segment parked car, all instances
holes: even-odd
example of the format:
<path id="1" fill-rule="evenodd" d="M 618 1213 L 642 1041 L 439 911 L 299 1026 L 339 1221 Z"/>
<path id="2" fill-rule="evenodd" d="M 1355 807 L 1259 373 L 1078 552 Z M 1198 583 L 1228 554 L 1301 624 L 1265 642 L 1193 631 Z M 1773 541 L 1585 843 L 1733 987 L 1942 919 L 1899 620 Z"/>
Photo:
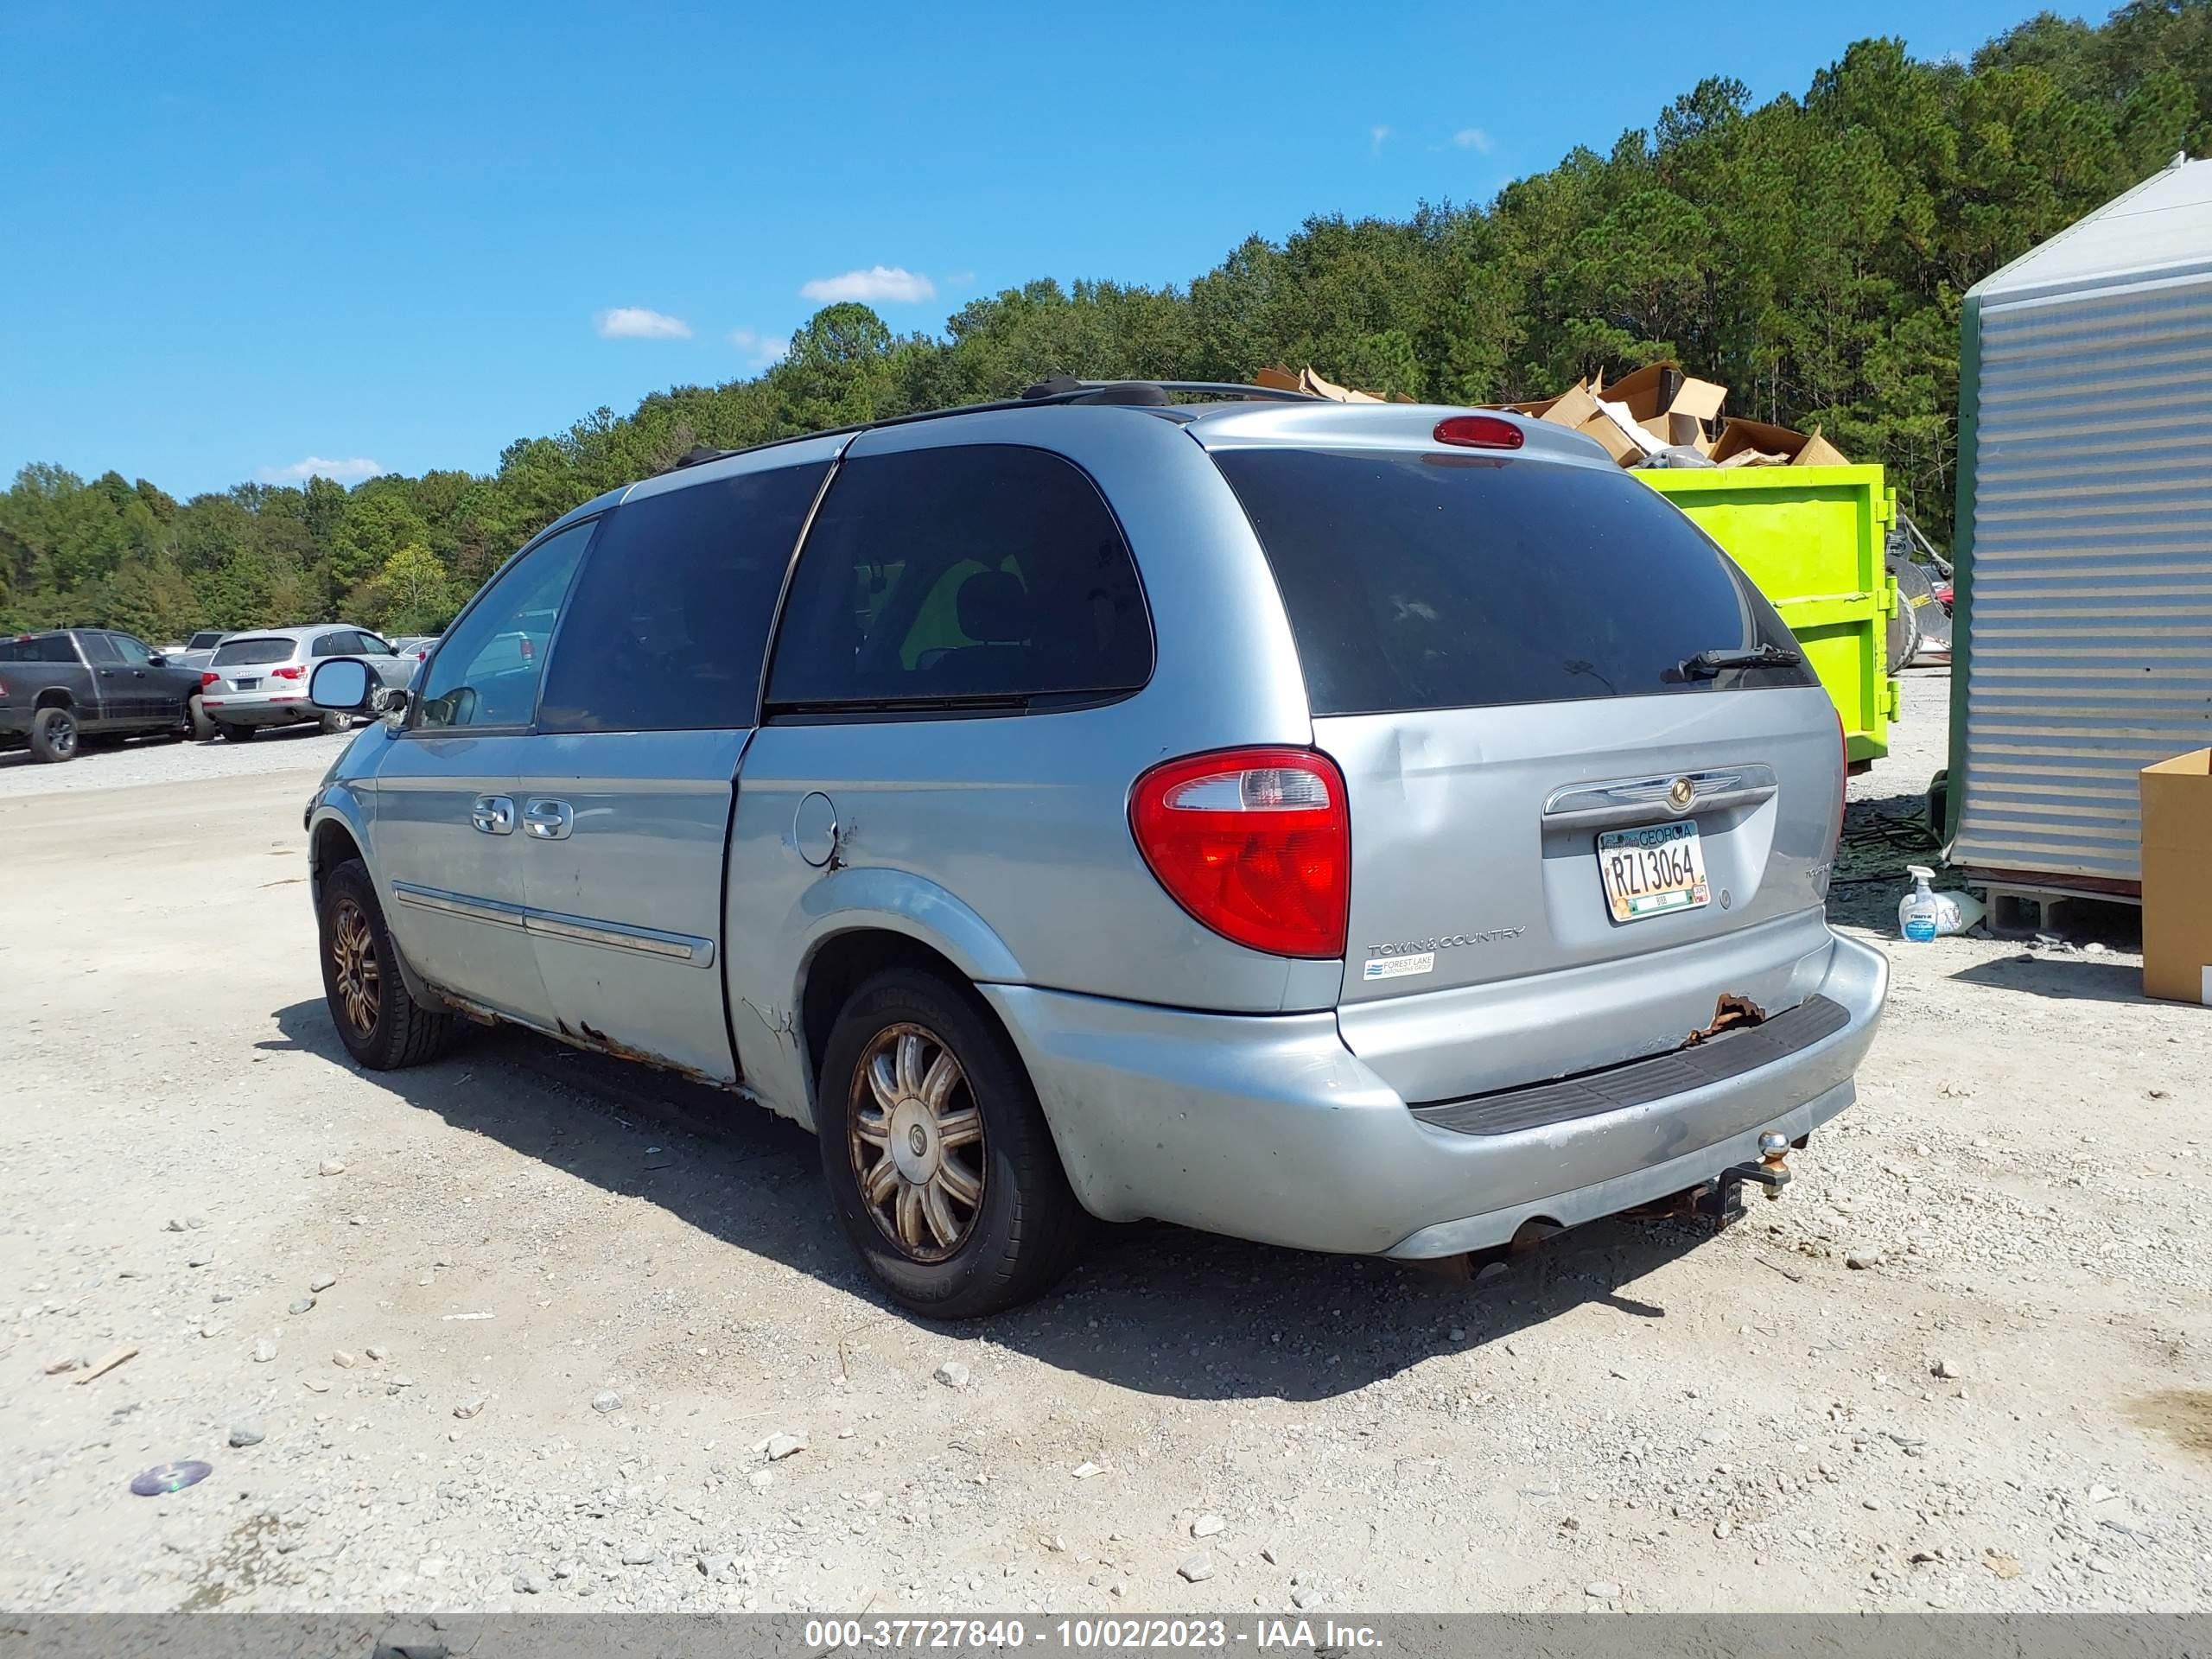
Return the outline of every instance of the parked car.
<path id="1" fill-rule="evenodd" d="M 200 704 L 216 732 L 230 741 L 245 741 L 265 728 L 320 721 L 325 731 L 340 731 L 353 724 L 350 715 L 316 709 L 308 697 L 308 671 L 316 662 L 336 656 L 357 657 L 368 663 L 383 686 L 405 687 L 417 663 L 402 657 L 381 637 L 344 623 L 261 631 L 229 636 L 217 646 L 200 679 Z"/>
<path id="2" fill-rule="evenodd" d="M 214 650 L 225 639 L 232 636 L 227 632 L 217 630 L 204 630 L 192 633 L 181 645 L 169 648 L 164 652 L 172 667 L 206 668 Z"/>
<path id="3" fill-rule="evenodd" d="M 0 749 L 26 747 L 39 762 L 61 762 L 74 759 L 82 748 L 136 734 L 184 732 L 189 702 L 200 685 L 197 673 L 175 666 L 134 636 L 111 630 L 68 628 L 0 639 Z"/>
<path id="4" fill-rule="evenodd" d="M 442 636 L 435 635 L 410 635 L 395 638 L 391 642 L 395 652 L 403 657 L 411 658 L 418 662 L 426 660 Z"/>
<path id="5" fill-rule="evenodd" d="M 1711 1200 L 1786 1179 L 1788 1151 L 1847 1106 L 1887 986 L 1882 954 L 1830 931 L 1823 909 L 1840 827 L 1845 760 L 1837 715 L 1772 608 L 1691 520 L 1579 435 L 1540 422 L 1459 410 L 1298 401 L 1064 383 L 1030 398 L 765 446 L 613 491 L 554 523 L 504 567 L 446 633 L 410 694 L 336 762 L 305 811 L 327 1003 L 347 1050 L 378 1070 L 429 1060 L 474 1014 L 720 1083 L 817 1131 L 830 1207 L 891 1295 L 933 1316 L 976 1315 L 1039 1294 L 1074 1259 L 1088 1220 L 1153 1217 L 1285 1246 L 1415 1259 L 1452 1256 L 1695 1191 Z M 362 709 L 377 677 L 332 661 L 310 683 L 321 707 Z"/>

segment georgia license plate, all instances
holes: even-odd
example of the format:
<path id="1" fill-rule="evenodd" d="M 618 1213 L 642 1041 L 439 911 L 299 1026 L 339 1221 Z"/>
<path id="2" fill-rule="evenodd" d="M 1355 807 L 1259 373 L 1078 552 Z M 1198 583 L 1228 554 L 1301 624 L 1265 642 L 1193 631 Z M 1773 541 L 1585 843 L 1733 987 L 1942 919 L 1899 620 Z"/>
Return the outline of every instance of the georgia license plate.
<path id="1" fill-rule="evenodd" d="M 235 690 L 243 690 L 257 689 L 260 681 L 257 677 L 236 679 L 232 683 Z"/>
<path id="2" fill-rule="evenodd" d="M 1711 900 L 1699 830 L 1694 820 L 1603 832 L 1598 836 L 1596 856 L 1612 919 L 1620 924 L 1706 906 Z"/>

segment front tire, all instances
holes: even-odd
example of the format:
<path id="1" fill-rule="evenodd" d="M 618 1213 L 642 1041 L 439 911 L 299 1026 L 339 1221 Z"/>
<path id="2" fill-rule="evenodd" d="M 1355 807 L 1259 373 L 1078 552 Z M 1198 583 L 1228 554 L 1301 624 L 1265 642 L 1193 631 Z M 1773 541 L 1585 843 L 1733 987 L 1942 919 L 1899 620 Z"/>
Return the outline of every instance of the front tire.
<path id="1" fill-rule="evenodd" d="M 35 761 L 48 764 L 62 763 L 75 759 L 80 749 L 81 734 L 73 710 L 53 706 L 36 712 L 29 737 L 29 746 Z"/>
<path id="2" fill-rule="evenodd" d="M 817 1095 L 817 1130 L 830 1201 L 849 1238 L 871 1274 L 903 1306 L 927 1317 L 951 1319 L 995 1313 L 1034 1299 L 1064 1274 L 1080 1254 L 1089 1221 L 1070 1187 L 1030 1081 L 1005 1033 L 969 989 L 922 969 L 895 967 L 870 978 L 848 1002 L 830 1032 Z"/>
<path id="3" fill-rule="evenodd" d="M 338 865 L 323 878 L 318 908 L 320 951 L 327 1006 L 342 1041 L 357 1062 L 373 1071 L 400 1069 L 433 1060 L 450 1047 L 458 1033 L 455 1016 L 423 1007 L 410 994 L 397 968 L 397 957 L 366 868 L 356 859 Z"/>
<path id="4" fill-rule="evenodd" d="M 339 711 L 325 711 L 319 716 L 319 728 L 322 734 L 340 734 L 353 729 L 353 718 L 351 715 Z"/>

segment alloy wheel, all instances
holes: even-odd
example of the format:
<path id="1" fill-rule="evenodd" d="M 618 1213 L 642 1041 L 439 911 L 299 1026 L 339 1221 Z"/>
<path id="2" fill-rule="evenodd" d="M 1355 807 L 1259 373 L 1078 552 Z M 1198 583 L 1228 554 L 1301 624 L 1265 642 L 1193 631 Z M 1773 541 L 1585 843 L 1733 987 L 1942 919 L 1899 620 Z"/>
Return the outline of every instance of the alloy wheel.
<path id="1" fill-rule="evenodd" d="M 376 1027 L 380 988 L 380 969 L 374 938 L 364 912 L 352 899 L 341 899 L 334 916 L 330 950 L 334 981 L 345 1018 L 357 1035 L 365 1039 L 372 1035 Z"/>
<path id="2" fill-rule="evenodd" d="M 950 1256 L 974 1228 L 982 1206 L 986 1168 L 982 1114 L 960 1063 L 942 1039 L 923 1026 L 902 1022 L 887 1027 L 870 1040 L 855 1070 L 848 1109 L 849 1156 L 867 1209 L 882 1233 L 912 1261 L 934 1262 Z"/>

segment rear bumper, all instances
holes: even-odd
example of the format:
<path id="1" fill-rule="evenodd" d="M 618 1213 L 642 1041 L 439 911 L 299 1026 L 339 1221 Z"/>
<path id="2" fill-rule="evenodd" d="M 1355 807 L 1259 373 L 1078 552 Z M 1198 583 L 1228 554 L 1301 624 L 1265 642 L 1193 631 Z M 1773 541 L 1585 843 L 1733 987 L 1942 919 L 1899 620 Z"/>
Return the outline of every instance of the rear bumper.
<path id="1" fill-rule="evenodd" d="M 27 737 L 30 728 L 33 709 L 11 706 L 0 706 L 0 741 L 22 740 Z"/>
<path id="2" fill-rule="evenodd" d="M 220 693 L 201 696 L 202 709 L 210 719 L 229 724 L 250 726 L 280 725 L 318 719 L 321 712 L 309 700 L 304 688 L 296 693 L 276 696 L 256 691 Z"/>
<path id="3" fill-rule="evenodd" d="M 1426 1123 L 1343 1044 L 1332 1014 L 1249 1016 L 1199 1014 L 999 984 L 980 988 L 1006 1022 L 1029 1068 L 1074 1189 L 1089 1211 L 1106 1220 L 1157 1219 L 1300 1249 L 1419 1258 L 1450 1255 L 1502 1243 L 1532 1218 L 1571 1226 L 1685 1189 L 1756 1154 L 1761 1133 L 1803 1136 L 1852 1103 L 1853 1073 L 1871 1043 L 1886 992 L 1888 963 L 1878 950 L 1838 936 L 1815 992 L 1843 1007 L 1843 1026 L 1768 1065 L 1654 1100 L 1510 1133 L 1468 1134 Z"/>

